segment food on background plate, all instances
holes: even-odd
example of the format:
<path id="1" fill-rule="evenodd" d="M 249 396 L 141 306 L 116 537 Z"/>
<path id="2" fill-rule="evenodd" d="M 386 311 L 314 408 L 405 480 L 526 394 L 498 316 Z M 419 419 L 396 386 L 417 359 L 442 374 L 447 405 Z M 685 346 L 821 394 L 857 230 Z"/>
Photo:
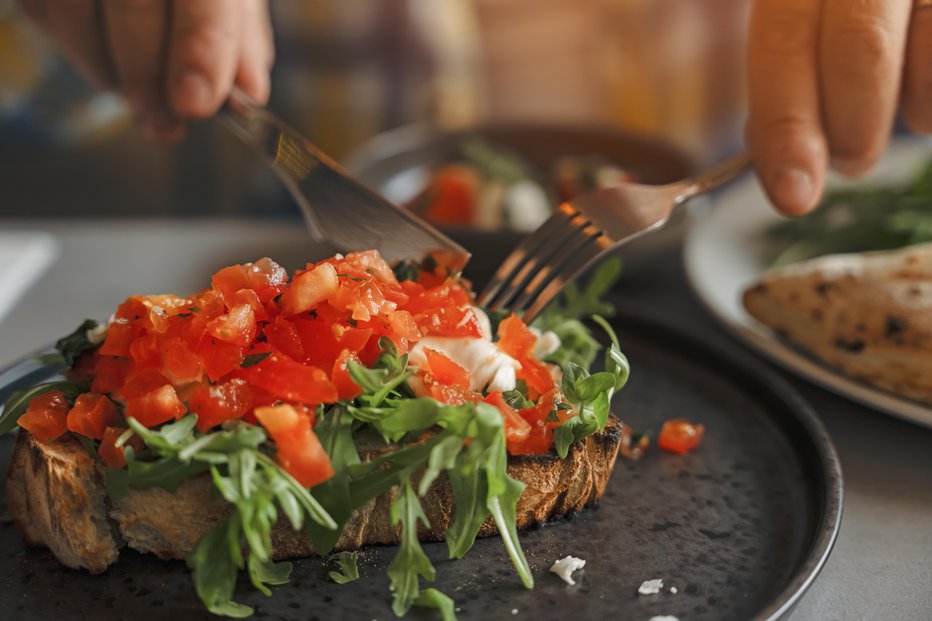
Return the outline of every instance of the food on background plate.
<path id="1" fill-rule="evenodd" d="M 433 223 L 444 226 L 471 227 L 486 230 L 510 229 L 523 232 L 535 230 L 554 212 L 555 206 L 581 193 L 634 180 L 628 172 L 598 157 L 565 157 L 555 163 L 549 180 L 543 183 L 535 177 L 530 168 L 520 157 L 477 138 L 464 140 L 457 160 L 442 164 L 430 173 L 427 187 L 407 205 Z"/>
<path id="2" fill-rule="evenodd" d="M 824 255 L 886 250 L 932 241 L 932 161 L 928 161 L 907 183 L 838 189 L 828 192 L 816 210 L 806 216 L 782 221 L 767 232 L 773 267 L 779 267 Z"/>
<path id="3" fill-rule="evenodd" d="M 21 426 L 8 476 L 9 509 L 28 543 L 48 546 L 64 565 L 100 572 L 116 561 L 123 545 L 167 559 L 184 557 L 192 571 L 195 591 L 213 614 L 247 617 L 253 610 L 232 600 L 238 572 L 245 569 L 253 585 L 268 594 L 268 586 L 286 582 L 291 568 L 285 559 L 379 543 L 400 544 L 388 571 L 397 615 L 416 605 L 439 608 L 447 618 L 454 616 L 451 598 L 420 583 L 436 575 L 418 540 L 446 539 L 452 559 L 466 554 L 477 536 L 499 533 L 524 585 L 534 583 L 516 529 L 573 513 L 602 496 L 621 441 L 621 424 L 609 411 L 612 396 L 627 381 L 628 365 L 607 322 L 595 318 L 612 340 L 605 353 L 605 372 L 588 371 L 602 347 L 579 317 L 613 310 L 599 299 L 617 275 L 617 266 L 605 265 L 585 289 L 572 288 L 530 327 L 515 315 L 488 315 L 475 306 L 468 284 L 433 259 L 391 267 L 373 250 L 313 263 L 291 276 L 270 259 L 224 268 L 213 276 L 210 288 L 193 296 L 130 296 L 104 328 L 89 320 L 57 345 L 69 370 L 65 378 L 11 396 L 0 415 L 0 433 Z M 349 559 L 342 575 L 352 580 Z"/>
<path id="4" fill-rule="evenodd" d="M 826 256 L 785 266 L 766 273 L 744 293 L 743 302 L 749 313 L 781 336 L 830 366 L 864 382 L 899 395 L 932 405 L 932 376 L 928 372 L 932 349 L 932 244 L 923 244 L 896 250 Z"/>

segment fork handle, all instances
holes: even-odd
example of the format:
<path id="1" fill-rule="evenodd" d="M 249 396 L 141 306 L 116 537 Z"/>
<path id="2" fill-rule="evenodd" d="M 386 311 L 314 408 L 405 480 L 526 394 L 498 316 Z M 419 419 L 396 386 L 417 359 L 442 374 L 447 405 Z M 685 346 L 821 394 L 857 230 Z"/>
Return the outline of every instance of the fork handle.
<path id="1" fill-rule="evenodd" d="M 731 181 L 744 172 L 752 168 L 753 162 L 748 151 L 741 152 L 718 165 L 708 169 L 686 181 L 684 190 L 676 199 L 677 205 L 685 202 L 691 198 L 717 188 Z"/>

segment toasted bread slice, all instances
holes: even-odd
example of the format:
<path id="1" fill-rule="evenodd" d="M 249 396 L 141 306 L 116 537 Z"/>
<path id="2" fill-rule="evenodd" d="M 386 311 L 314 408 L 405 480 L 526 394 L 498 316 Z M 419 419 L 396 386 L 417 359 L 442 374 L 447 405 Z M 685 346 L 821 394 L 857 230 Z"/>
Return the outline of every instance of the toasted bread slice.
<path id="1" fill-rule="evenodd" d="M 912 399 L 932 404 L 932 375 L 928 372 L 932 359 L 932 243 L 893 251 L 820 257 L 769 272 L 744 293 L 743 302 L 750 314 L 785 338 L 829 365 L 859 380 Z"/>
<path id="2" fill-rule="evenodd" d="M 119 549 L 125 545 L 142 552 L 150 552 L 163 559 L 185 559 L 203 534 L 227 518 L 230 507 L 216 492 L 208 475 L 185 481 L 174 494 L 159 488 L 132 491 L 117 503 L 111 503 L 104 490 L 103 468 L 74 440 L 41 443 L 22 431 L 14 449 L 8 476 L 8 495 L 11 514 L 29 544 L 47 546 L 64 565 L 99 573 L 118 560 Z M 533 456 L 513 456 L 509 458 L 508 474 L 526 485 L 517 507 L 517 524 L 520 529 L 572 514 L 601 498 L 613 468 L 621 439 L 621 423 L 613 416 L 604 431 L 572 446 L 566 460 L 553 453 Z M 400 529 L 390 525 L 389 508 L 395 493 L 394 488 L 353 513 L 335 549 L 349 550 L 372 544 L 391 544 L 400 541 Z M 443 476 L 431 485 L 422 502 L 431 526 L 418 533 L 422 540 L 440 540 L 453 519 L 454 509 L 450 485 Z M 293 530 L 286 519 L 279 519 L 273 530 L 273 556 L 277 560 L 315 555 L 313 547 L 303 532 Z M 496 534 L 494 522 L 487 520 L 479 535 Z"/>

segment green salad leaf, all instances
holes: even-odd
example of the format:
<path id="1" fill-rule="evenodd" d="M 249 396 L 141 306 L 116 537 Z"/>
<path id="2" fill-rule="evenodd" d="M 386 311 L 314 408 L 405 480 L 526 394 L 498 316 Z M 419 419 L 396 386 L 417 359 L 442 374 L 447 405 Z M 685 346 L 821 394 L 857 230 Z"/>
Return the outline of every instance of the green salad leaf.
<path id="1" fill-rule="evenodd" d="M 331 571 L 327 574 L 333 581 L 339 584 L 345 584 L 359 579 L 358 561 L 359 553 L 354 551 L 340 553 L 337 558 L 337 563 L 339 567 L 339 571 Z"/>

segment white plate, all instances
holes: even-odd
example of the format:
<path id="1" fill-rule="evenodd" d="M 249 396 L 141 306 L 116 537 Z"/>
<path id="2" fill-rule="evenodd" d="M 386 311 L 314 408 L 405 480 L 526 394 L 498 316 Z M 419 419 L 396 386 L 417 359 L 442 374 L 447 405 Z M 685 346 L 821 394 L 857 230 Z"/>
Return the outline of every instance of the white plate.
<path id="1" fill-rule="evenodd" d="M 14 308 L 29 289 L 47 270 L 58 256 L 59 250 L 58 240 L 50 234 L 42 231 L 0 231 L 0 322 Z"/>
<path id="2" fill-rule="evenodd" d="M 771 208 L 755 178 L 750 176 L 718 195 L 710 206 L 692 210 L 685 242 L 684 257 L 687 275 L 694 290 L 713 315 L 739 338 L 790 371 L 829 390 L 884 412 L 927 426 L 932 427 L 932 408 L 872 387 L 832 370 L 791 348 L 775 337 L 771 330 L 751 317 L 741 305 L 741 293 L 760 276 L 766 267 L 762 253 L 764 231 L 781 219 Z M 863 180 L 852 182 L 833 177 L 829 182 L 830 187 L 897 181 L 910 177 L 932 152 L 932 142 L 921 140 L 901 140 L 894 143 L 873 174 Z"/>

